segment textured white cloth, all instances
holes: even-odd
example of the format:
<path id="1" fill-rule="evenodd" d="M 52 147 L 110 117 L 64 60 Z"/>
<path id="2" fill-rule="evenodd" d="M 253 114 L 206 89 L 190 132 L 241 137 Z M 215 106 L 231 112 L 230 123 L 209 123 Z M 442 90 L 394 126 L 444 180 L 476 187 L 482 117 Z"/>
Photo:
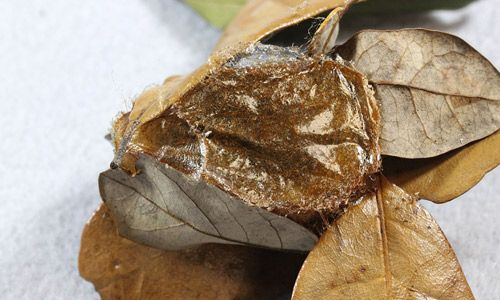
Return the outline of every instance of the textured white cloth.
<path id="1" fill-rule="evenodd" d="M 98 204 L 97 173 L 107 168 L 112 156 L 112 148 L 103 138 L 117 111 L 130 109 L 131 99 L 150 84 L 161 82 L 167 75 L 187 73 L 204 62 L 220 33 L 212 28 L 179 1 L 167 0 L 51 0 L 0 1 L 0 161 L 0 299 L 98 299 L 91 285 L 80 278 L 77 271 L 77 258 L 81 231 L 86 221 Z M 473 190 L 451 203 L 441 206 L 426 204 L 442 227 L 455 249 L 477 299 L 494 299 L 500 296 L 500 276 L 498 271 L 500 256 L 499 214 L 500 210 L 499 187 L 500 169 L 490 174 Z M 499 39 L 500 35 L 500 1 L 482 0 L 458 12 L 436 12 L 418 17 L 402 17 L 365 20 L 343 26 L 348 31 L 365 27 L 391 28 L 402 27 L 428 27 L 458 34 L 478 49 L 498 67 L 500 63 Z"/>

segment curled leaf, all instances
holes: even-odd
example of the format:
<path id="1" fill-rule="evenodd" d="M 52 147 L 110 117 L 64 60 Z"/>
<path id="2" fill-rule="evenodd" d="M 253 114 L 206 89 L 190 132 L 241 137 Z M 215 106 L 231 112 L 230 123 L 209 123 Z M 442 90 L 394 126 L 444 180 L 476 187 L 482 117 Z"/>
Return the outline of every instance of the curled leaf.
<path id="1" fill-rule="evenodd" d="M 309 52 L 313 55 L 322 55 L 327 53 L 331 51 L 335 45 L 339 32 L 339 23 L 342 15 L 345 10 L 345 7 L 334 8 L 322 23 L 312 38 L 310 42 L 308 47 Z"/>
<path id="2" fill-rule="evenodd" d="M 407 158 L 425 158 L 439 155 L 490 135 L 500 127 L 500 75 L 493 65 L 461 39 L 444 33 L 418 29 L 393 31 L 366 31 L 359 33 L 336 51 L 345 59 L 351 60 L 356 68 L 367 76 L 376 89 L 376 95 L 381 104 L 382 127 L 381 142 L 382 154 Z"/>
<path id="3" fill-rule="evenodd" d="M 471 144 L 437 157 L 424 159 L 404 159 L 392 157 L 387 157 L 383 159 L 383 172 L 386 177 L 409 193 L 417 195 L 418 198 L 430 200 L 437 203 L 443 203 L 451 200 L 466 192 L 480 181 L 486 173 L 492 170 L 500 164 L 500 131 L 497 132 L 486 138 Z"/>
<path id="4" fill-rule="evenodd" d="M 297 300 L 302 299 L 474 299 L 454 253 L 439 227 L 425 208 L 417 204 L 414 198 L 383 178 L 378 193 L 365 196 L 358 205 L 352 207 L 329 228 L 307 258 L 299 274 L 294 290 L 293 299 Z"/>
<path id="5" fill-rule="evenodd" d="M 305 228 L 289 219 L 277 215 L 257 207 L 251 207 L 215 187 L 204 182 L 191 179 L 174 169 L 163 166 L 147 156 L 142 156 L 137 162 L 138 175 L 132 176 L 120 169 L 108 170 L 100 175 L 99 182 L 101 197 L 109 208 L 121 235 L 141 243 L 161 249 L 174 250 L 187 248 L 207 243 L 222 243 L 255 246 L 284 250 L 306 251 L 312 248 L 316 240 L 316 236 Z"/>
<path id="6" fill-rule="evenodd" d="M 344 7 L 354 1 L 350 0 L 310 0 L 306 2 L 302 0 L 254 0 L 248 2 L 229 25 L 223 34 L 215 50 L 215 55 L 220 55 L 220 50 L 229 51 L 234 54 L 247 48 L 251 45 L 263 39 L 280 30 L 321 14 L 338 7 Z"/>
<path id="7" fill-rule="evenodd" d="M 120 237 L 105 205 L 101 205 L 84 229 L 82 237 L 79 259 L 79 269 L 81 276 L 92 282 L 103 300 L 112 300 L 116 299 L 129 300 L 182 299 L 274 299 L 288 296 L 291 292 L 295 278 L 304 259 L 303 255 L 230 245 L 205 245 L 195 249 L 173 252 L 151 248 Z"/>

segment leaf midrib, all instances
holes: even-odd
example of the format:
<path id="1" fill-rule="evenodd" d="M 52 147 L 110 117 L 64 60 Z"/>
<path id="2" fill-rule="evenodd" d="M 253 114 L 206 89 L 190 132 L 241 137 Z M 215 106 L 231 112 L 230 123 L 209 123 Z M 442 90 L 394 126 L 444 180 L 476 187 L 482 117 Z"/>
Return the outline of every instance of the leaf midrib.
<path id="1" fill-rule="evenodd" d="M 388 240 L 387 235 L 387 226 L 385 218 L 383 203 L 382 192 L 382 186 L 383 185 L 379 184 L 379 188 L 377 192 L 376 197 L 377 208 L 379 213 L 380 229 L 382 244 L 383 255 L 384 263 L 384 269 L 386 288 L 386 294 L 388 299 L 393 299 L 392 294 L 392 275 L 390 267 L 389 256 Z"/>

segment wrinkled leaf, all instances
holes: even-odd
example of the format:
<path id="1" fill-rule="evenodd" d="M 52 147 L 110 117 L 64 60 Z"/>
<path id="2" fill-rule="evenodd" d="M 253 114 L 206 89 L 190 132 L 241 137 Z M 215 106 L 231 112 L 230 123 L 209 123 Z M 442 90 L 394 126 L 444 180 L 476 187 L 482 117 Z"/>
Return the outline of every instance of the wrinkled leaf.
<path id="1" fill-rule="evenodd" d="M 372 0 L 368 1 L 364 1 L 352 8 L 351 15 L 366 14 L 385 14 L 404 13 L 425 11 L 435 9 L 454 9 L 462 7 L 474 1 L 474 0 L 402 0 L 396 1 L 392 0 Z M 237 14 L 240 9 L 244 6 L 245 2 L 252 2 L 247 0 L 185 0 L 191 6 L 211 24 L 219 28 L 225 27 Z"/>
<path id="2" fill-rule="evenodd" d="M 480 181 L 486 173 L 497 167 L 500 163 L 500 130 L 486 138 L 453 151 L 434 158 L 420 159 L 413 160 L 390 157 L 383 158 L 383 172 L 386 177 L 409 193 L 416 194 L 419 198 L 430 200 L 437 203 L 443 203 L 451 200 L 466 192 Z"/>
<path id="3" fill-rule="evenodd" d="M 103 300 L 112 300 L 117 299 L 128 300 L 185 299 L 276 299 L 290 294 L 298 271 L 304 259 L 303 255 L 229 245 L 205 245 L 195 249 L 175 252 L 163 251 L 138 244 L 119 236 L 106 207 L 102 204 L 83 230 L 79 260 L 79 271 L 84 278 L 92 282 Z"/>
<path id="4" fill-rule="evenodd" d="M 196 181 L 169 167 L 165 167 L 146 156 L 142 156 L 137 162 L 138 175 L 132 176 L 120 169 L 108 170 L 100 175 L 99 182 L 101 197 L 109 208 L 121 235 L 138 242 L 161 249 L 174 250 L 182 249 L 208 243 L 224 243 L 263 247 L 282 250 L 306 251 L 312 248 L 316 240 L 315 235 L 297 223 L 257 207 L 251 207 L 217 188 L 202 181 Z"/>
<path id="5" fill-rule="evenodd" d="M 336 51 L 345 59 L 351 60 L 359 71 L 366 75 L 376 88 L 376 97 L 381 102 L 382 128 L 381 142 L 382 154 L 407 158 L 421 158 L 437 156 L 492 134 L 500 127 L 500 75 L 493 65 L 461 39 L 444 33 L 419 29 L 393 31 L 366 31 L 359 33 Z"/>
<path id="6" fill-rule="evenodd" d="M 378 193 L 365 196 L 358 205 L 352 207 L 329 228 L 307 258 L 299 274 L 294 290 L 293 300 L 303 299 L 474 299 L 456 257 L 444 235 L 429 213 L 411 196 L 383 178 Z"/>

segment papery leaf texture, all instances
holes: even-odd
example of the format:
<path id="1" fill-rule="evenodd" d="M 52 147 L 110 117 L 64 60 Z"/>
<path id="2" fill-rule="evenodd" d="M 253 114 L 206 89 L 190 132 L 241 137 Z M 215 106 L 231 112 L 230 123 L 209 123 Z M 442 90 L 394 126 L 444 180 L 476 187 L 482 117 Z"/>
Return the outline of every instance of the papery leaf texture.
<path id="1" fill-rule="evenodd" d="M 293 295 L 293 300 L 308 299 L 474 299 L 458 261 L 443 233 L 432 217 L 423 206 L 416 203 L 416 199 L 382 177 L 379 190 L 362 198 L 359 204 L 353 206 L 334 223 L 330 227 L 307 257 L 297 279 Z"/>
<path id="2" fill-rule="evenodd" d="M 443 203 L 452 200 L 466 192 L 478 183 L 484 176 L 488 172 L 497 167 L 500 163 L 500 131 L 497 132 L 481 140 L 436 157 L 423 159 L 405 159 L 393 157 L 385 157 L 383 160 L 383 172 L 386 177 L 409 193 L 413 194 L 422 199 L 430 200 L 437 203 Z"/>
<path id="3" fill-rule="evenodd" d="M 264 247 L 281 250 L 306 251 L 313 247 L 317 237 L 305 228 L 289 219 L 277 215 L 260 208 L 249 206 L 217 188 L 204 182 L 191 179 L 172 168 L 166 167 L 147 156 L 142 156 L 136 164 L 141 173 L 132 176 L 120 169 L 112 169 L 100 174 L 99 183 L 101 195 L 115 221 L 120 234 L 132 240 L 160 249 L 177 250 L 209 243 L 222 243 Z"/>
<path id="4" fill-rule="evenodd" d="M 345 59 L 352 61 L 355 67 L 366 76 L 376 89 L 376 98 L 380 101 L 382 122 L 381 145 L 382 154 L 406 158 L 421 158 L 437 156 L 487 136 L 498 130 L 500 126 L 500 73 L 491 63 L 469 45 L 459 38 L 445 33 L 420 29 L 407 29 L 391 31 L 375 31 L 371 30 L 360 32 L 343 45 L 337 48 L 335 52 Z"/>

